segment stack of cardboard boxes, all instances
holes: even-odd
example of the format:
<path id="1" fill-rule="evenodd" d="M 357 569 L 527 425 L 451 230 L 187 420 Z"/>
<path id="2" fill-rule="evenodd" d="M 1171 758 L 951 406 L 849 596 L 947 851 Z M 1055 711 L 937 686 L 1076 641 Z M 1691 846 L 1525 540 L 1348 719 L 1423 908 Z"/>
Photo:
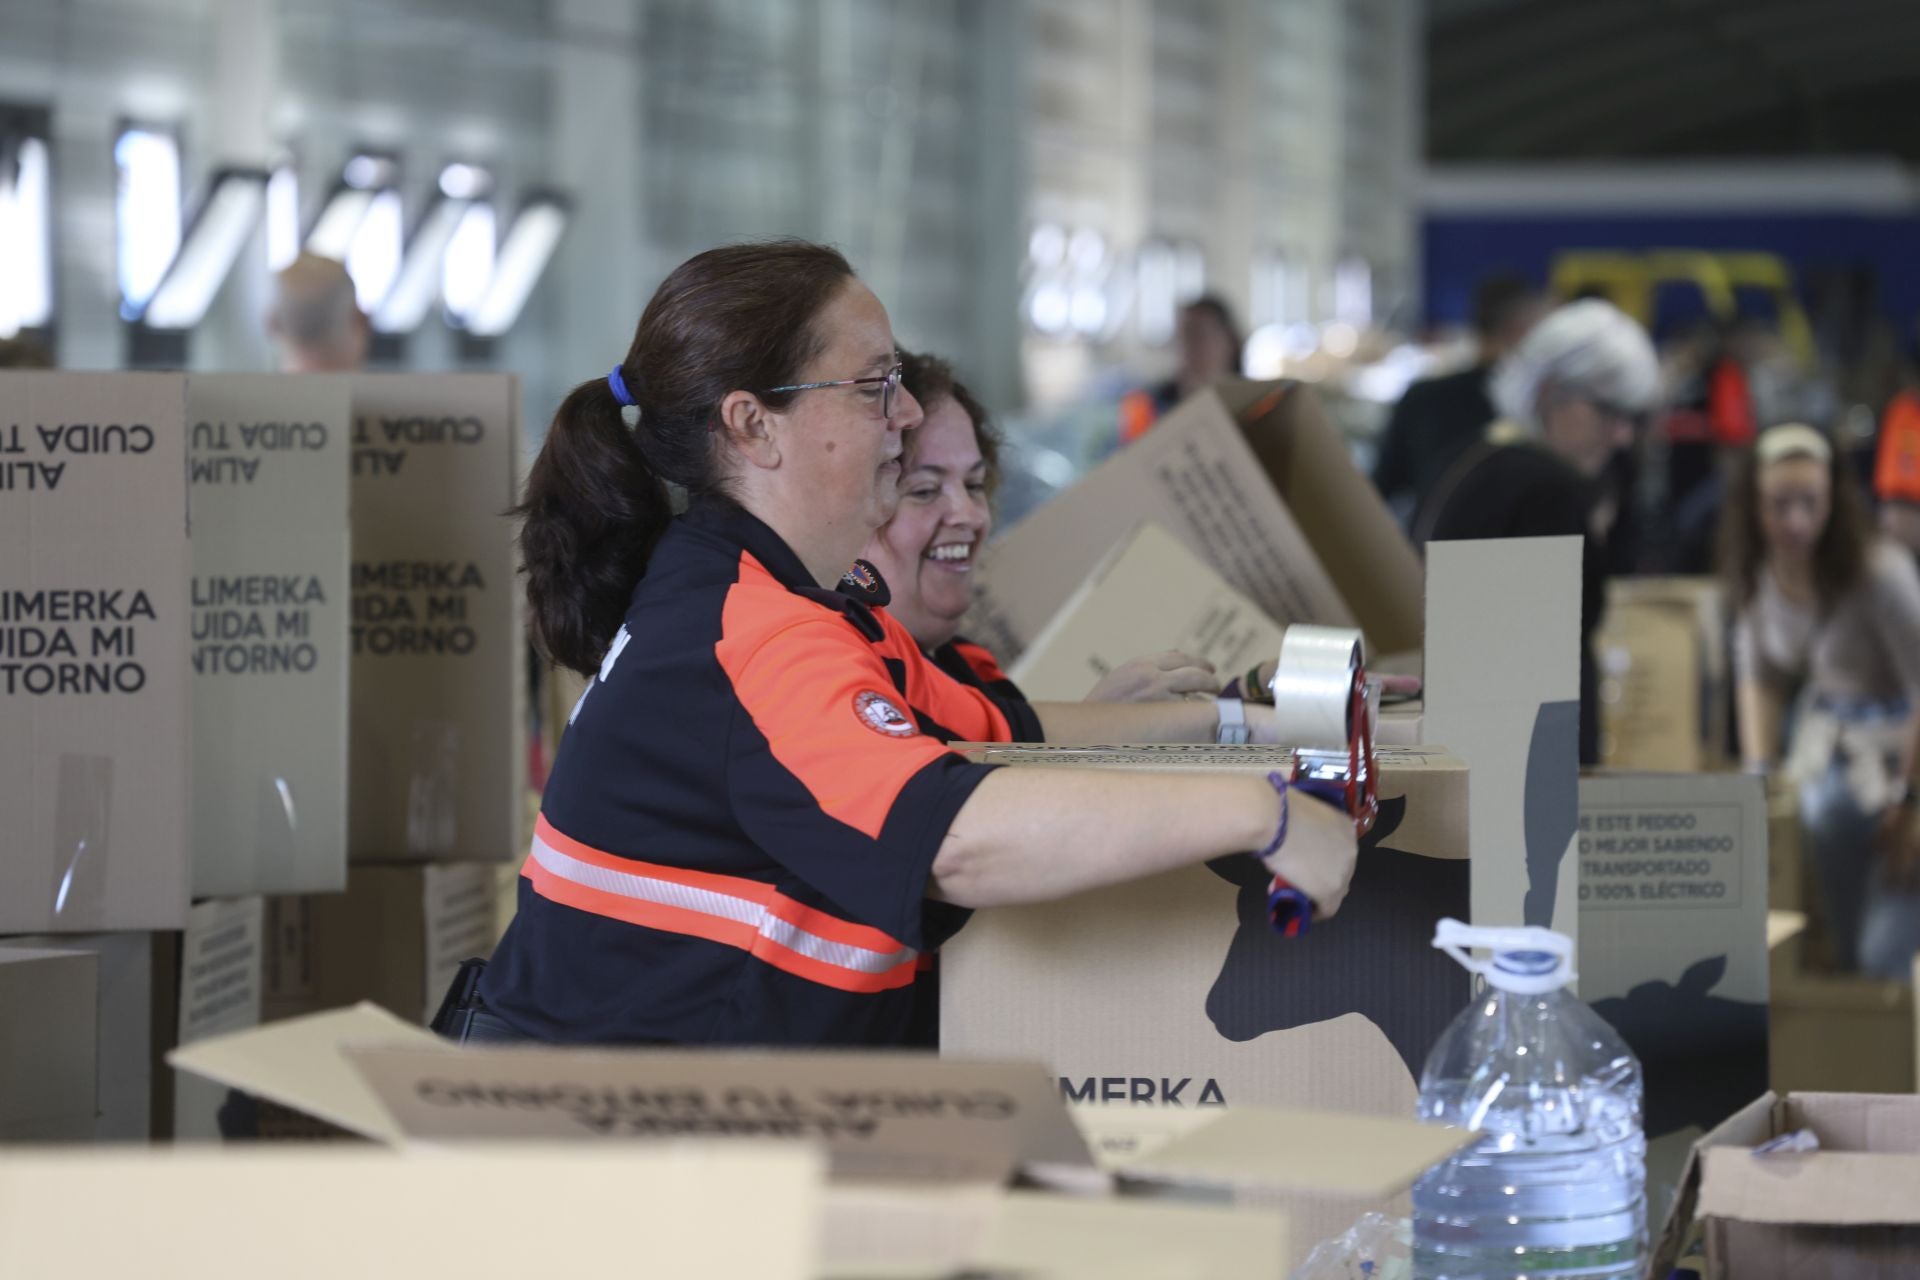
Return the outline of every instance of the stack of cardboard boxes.
<path id="1" fill-rule="evenodd" d="M 87 1059 L 39 1058 L 47 1078 L 87 1082 L 90 1137 L 217 1136 L 225 1093 L 183 1084 L 176 1097 L 157 1051 L 331 999 L 377 997 L 424 1018 L 457 955 L 484 953 L 492 939 L 491 865 L 513 857 L 519 830 L 523 661 L 507 510 L 515 497 L 517 386 L 506 376 L 0 374 L 0 543 L 10 550 L 0 582 L 0 807 L 19 818 L 0 858 L 0 933 L 11 945 L 78 953 L 92 960 Z M 31 1026 L 32 1011 L 0 1001 L 0 1023 Z M 80 960 L 41 959 L 37 971 L 77 973 Z"/>

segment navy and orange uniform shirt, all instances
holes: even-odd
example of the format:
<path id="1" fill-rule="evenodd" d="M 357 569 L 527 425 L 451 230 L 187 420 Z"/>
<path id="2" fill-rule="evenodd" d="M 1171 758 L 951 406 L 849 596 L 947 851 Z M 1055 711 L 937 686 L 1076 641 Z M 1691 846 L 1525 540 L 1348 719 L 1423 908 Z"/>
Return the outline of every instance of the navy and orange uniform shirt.
<path id="1" fill-rule="evenodd" d="M 518 913 L 493 955 L 479 994 L 489 1009 L 525 1034 L 554 1042 L 898 1045 L 928 1040 L 932 952 L 964 922 L 967 912 L 927 899 L 932 863 L 957 812 L 990 770 L 946 749 L 948 740 L 1009 741 L 1013 726 L 993 698 L 938 671 L 884 608 L 885 584 L 862 563 L 838 591 L 821 589 L 774 531 L 736 506 L 702 500 L 661 537 L 623 625 L 563 735 L 520 883 Z"/>
<path id="2" fill-rule="evenodd" d="M 1002 669 L 990 650 L 963 637 L 956 637 L 928 654 L 934 665 L 961 683 L 974 687 L 992 698 L 1008 719 L 1014 742 L 1044 742 L 1044 731 L 1038 716 L 1024 694 Z"/>

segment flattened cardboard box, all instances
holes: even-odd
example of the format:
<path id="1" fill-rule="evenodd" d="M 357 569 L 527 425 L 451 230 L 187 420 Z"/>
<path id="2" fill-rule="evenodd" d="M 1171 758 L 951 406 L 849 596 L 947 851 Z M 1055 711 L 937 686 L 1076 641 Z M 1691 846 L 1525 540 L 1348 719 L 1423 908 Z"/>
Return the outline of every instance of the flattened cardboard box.
<path id="1" fill-rule="evenodd" d="M 352 381 L 344 376 L 194 375 L 189 379 L 190 473 L 193 488 L 194 892 L 196 897 L 339 891 L 346 883 L 349 403 Z"/>
<path id="2" fill-rule="evenodd" d="M 1466 916 L 1469 891 L 1467 769 L 1437 747 L 1380 750 L 1381 816 L 1363 845 L 1351 890 L 1338 916 L 1291 940 L 1274 934 L 1266 919 L 1267 872 L 1245 854 L 1044 904 L 980 912 L 942 952 L 942 1053 L 962 1057 L 1035 1058 L 1048 1065 L 1068 1100 L 1176 1107 L 1284 1107 L 1406 1117 L 1415 1114 L 1418 1074 L 1433 1043 L 1471 996 L 1468 974 L 1430 944 L 1439 918 Z M 1140 747 L 1102 748 L 971 746 L 959 748 L 980 760 L 1020 767 L 1231 770 L 1258 775 L 1291 765 L 1292 752 L 1268 747 Z M 1334 1213 L 1296 1214 L 1296 1239 L 1307 1246 L 1348 1226 Z"/>
<path id="3" fill-rule="evenodd" d="M 525 641 L 520 627 L 512 524 L 503 514 L 516 502 L 518 382 L 509 375 L 388 374 L 353 378 L 350 859 L 357 861 L 505 861 L 517 853 L 523 790 Z"/>
<path id="4" fill-rule="evenodd" d="M 1427 548 L 1427 617 L 1423 741 L 1444 745 L 1474 771 L 1471 823 L 1476 850 L 1498 854 L 1474 859 L 1471 920 L 1478 926 L 1542 925 L 1577 940 L 1579 921 L 1575 848 L 1579 805 L 1581 538 L 1555 537 L 1431 542 Z"/>
<path id="5" fill-rule="evenodd" d="M 98 958 L 93 953 L 33 948 L 0 944 L 0 1142 L 92 1141 L 96 1126 L 96 1107 Z"/>
<path id="6" fill-rule="evenodd" d="M 1414 551 L 1368 481 L 1354 467 L 1343 440 L 1309 389 L 1300 384 L 1227 380 L 1182 402 L 1139 441 L 1118 453 L 995 540 L 980 560 L 976 603 L 961 629 L 1008 663 L 1013 662 L 1130 528 L 1143 518 L 1160 524 L 1276 622 L 1360 626 L 1374 652 L 1418 650 L 1422 633 L 1420 566 Z"/>
<path id="7" fill-rule="evenodd" d="M 184 377 L 161 374 L 0 372 L 0 696 L 0 812 L 8 816 L 0 843 L 0 934 L 181 928 L 189 905 L 188 507 Z"/>
<path id="8" fill-rule="evenodd" d="M 1704 1230 L 1707 1280 L 1796 1280 L 1816 1276 L 1848 1280 L 1903 1280 L 1920 1272 L 1920 1096 L 1832 1093 L 1766 1094 L 1718 1126 L 1694 1145 L 1674 1211 L 1655 1240 L 1650 1275 L 1664 1275 L 1679 1260 L 1695 1220 Z M 1819 1143 L 1817 1151 L 1756 1157 L 1753 1148 L 1777 1136 L 1802 1129 L 1811 1130 Z"/>
<path id="9" fill-rule="evenodd" d="M 1767 825 L 1762 782 L 1745 775 L 1600 774 L 1580 780 L 1578 969 L 1581 997 L 1620 1033 L 1643 1066 L 1645 1089 L 1643 1116 L 1648 1146 L 1650 1214 L 1657 1220 L 1666 1207 L 1656 1199 L 1677 1178 L 1691 1143 L 1766 1089 L 1768 1080 L 1768 1000 Z"/>

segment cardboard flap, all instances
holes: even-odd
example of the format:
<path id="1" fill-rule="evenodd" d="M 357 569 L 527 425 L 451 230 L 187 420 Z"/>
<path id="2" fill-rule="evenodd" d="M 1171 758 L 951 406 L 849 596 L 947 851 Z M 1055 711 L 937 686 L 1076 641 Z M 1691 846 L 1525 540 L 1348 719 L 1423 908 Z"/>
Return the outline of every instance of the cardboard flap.
<path id="1" fill-rule="evenodd" d="M 1808 926 L 1808 917 L 1805 912 L 1769 910 L 1767 917 L 1767 947 L 1770 952 L 1805 932 Z"/>
<path id="2" fill-rule="evenodd" d="M 1812 1129 L 1821 1142 L 1822 1150 L 1913 1157 L 1920 1168 L 1920 1099 L 1910 1095 L 1806 1092 L 1788 1094 L 1775 1114 L 1776 1133 L 1802 1128 Z"/>
<path id="3" fill-rule="evenodd" d="M 1227 1111 L 1194 1109 L 1175 1119 L 1166 1108 L 1090 1107 L 1076 1109 L 1075 1117 L 1118 1173 L 1195 1186 L 1299 1190 L 1381 1199 L 1405 1190 L 1421 1175 L 1471 1142 L 1473 1133 L 1408 1120 L 1337 1112 L 1238 1107 Z M 1123 1153 L 1128 1138 L 1136 1140 L 1133 1154 Z"/>
<path id="4" fill-rule="evenodd" d="M 1354 464 L 1345 439 L 1329 420 L 1319 399 L 1297 382 L 1221 388 L 1222 397 L 1239 418 L 1250 448 L 1275 480 L 1281 496 L 1375 651 L 1388 652 L 1420 648 L 1424 638 L 1423 571 L 1415 550 L 1369 480 Z"/>
<path id="5" fill-rule="evenodd" d="M 353 1006 L 214 1037 L 175 1049 L 166 1058 L 177 1069 L 283 1104 L 375 1141 L 397 1144 L 402 1133 L 341 1051 L 349 1044 L 381 1043 L 415 1047 L 417 1051 L 445 1054 L 458 1051 L 418 1026 L 406 1022 L 371 1003 Z"/>
<path id="6" fill-rule="evenodd" d="M 1920 1224 L 1920 1157 L 1823 1151 L 1761 1158 L 1740 1147 L 1713 1147 L 1703 1153 L 1702 1180 L 1697 1209 L 1699 1216 L 1760 1223 L 1833 1225 Z"/>
<path id="7" fill-rule="evenodd" d="M 1144 520 L 1122 538 L 1033 640 L 1009 674 L 1035 701 L 1076 701 L 1085 698 L 1105 674 L 1142 655 L 1177 649 L 1211 661 L 1224 678 L 1276 656 L 1285 630 L 1163 526 Z"/>
<path id="8" fill-rule="evenodd" d="M 825 1143 L 834 1177 L 1004 1182 L 1022 1163 L 1091 1167 L 1092 1159 L 1059 1098 L 1057 1084 L 1035 1064 L 944 1060 L 918 1054 L 814 1051 L 789 1053 L 510 1047 L 453 1051 L 358 1045 L 344 1053 L 408 1139 L 807 1138 Z"/>
<path id="9" fill-rule="evenodd" d="M 1275 621 L 1354 626 L 1357 615 L 1335 586 L 1325 561 L 1351 558 L 1349 541 L 1323 549 L 1311 544 L 1249 445 L 1244 429 L 1217 392 L 1210 389 L 1186 398 L 1142 438 L 1115 454 L 997 537 L 978 562 L 975 603 L 963 624 L 964 632 L 1008 662 L 1015 660 L 1119 540 L 1142 518 L 1157 521 Z M 1413 647 L 1369 635 L 1375 649 Z M 1353 462 L 1342 456 L 1338 466 L 1353 473 Z"/>
<path id="10" fill-rule="evenodd" d="M 797 1144 L 632 1146 L 619 1149 L 483 1148 L 401 1154 L 359 1147 L 305 1144 L 221 1149 L 15 1150 L 0 1165 L 0 1275 L 16 1277 L 137 1275 L 215 1280 L 332 1280 L 352 1276 L 459 1276 L 466 1280 L 514 1280 L 551 1275 L 699 1276 L 746 1280 L 809 1280 L 814 1276 L 823 1190 L 819 1154 Z"/>

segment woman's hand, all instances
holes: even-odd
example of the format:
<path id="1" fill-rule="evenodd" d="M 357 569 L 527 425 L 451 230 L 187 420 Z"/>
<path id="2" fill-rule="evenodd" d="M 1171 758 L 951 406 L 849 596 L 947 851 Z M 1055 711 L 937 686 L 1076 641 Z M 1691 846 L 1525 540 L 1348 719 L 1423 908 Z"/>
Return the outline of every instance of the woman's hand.
<path id="1" fill-rule="evenodd" d="M 1135 659 L 1120 666 L 1101 679 L 1084 700 L 1090 702 L 1147 702 L 1171 700 L 1198 693 L 1211 695 L 1219 692 L 1220 684 L 1213 664 L 1205 659 L 1178 651 L 1168 651 L 1157 655 Z"/>
<path id="2" fill-rule="evenodd" d="M 1316 921 L 1334 916 L 1348 892 L 1356 865 L 1358 844 L 1353 821 L 1344 811 L 1297 788 L 1288 794 L 1288 829 L 1286 841 L 1278 851 L 1263 860 L 1268 870 L 1303 892 L 1314 904 Z"/>

